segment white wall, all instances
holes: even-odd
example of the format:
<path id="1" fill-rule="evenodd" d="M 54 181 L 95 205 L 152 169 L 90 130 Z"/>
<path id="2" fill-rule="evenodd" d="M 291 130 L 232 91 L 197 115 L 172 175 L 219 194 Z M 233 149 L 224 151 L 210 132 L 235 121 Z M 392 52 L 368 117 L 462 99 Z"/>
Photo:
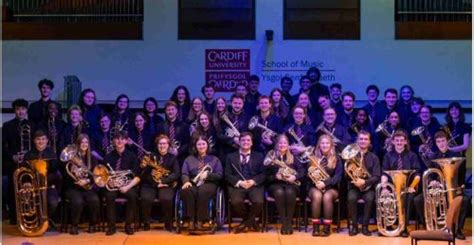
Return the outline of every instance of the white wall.
<path id="1" fill-rule="evenodd" d="M 187 85 L 193 95 L 200 95 L 199 90 L 204 81 L 204 50 L 210 48 L 250 48 L 252 57 L 251 64 L 252 72 L 261 75 L 264 80 L 261 91 L 267 92 L 276 85 L 266 77 L 276 73 L 262 72 L 261 64 L 264 59 L 277 62 L 284 61 L 299 61 L 322 62 L 322 69 L 335 69 L 334 73 L 322 73 L 333 76 L 334 80 L 343 84 L 344 89 L 354 91 L 359 99 L 365 99 L 364 89 L 368 83 L 376 83 L 383 89 L 390 87 L 398 88 L 404 84 L 411 84 L 418 95 L 430 100 L 471 100 L 471 41 L 400 41 L 394 39 L 394 0 L 361 0 L 361 40 L 353 41 L 321 41 L 283 40 L 283 5 L 282 0 L 256 0 L 256 41 L 199 41 L 177 40 L 177 0 L 145 0 L 144 37 L 141 41 L 3 41 L 3 101 L 10 101 L 21 96 L 32 101 L 38 97 L 36 86 L 37 81 L 45 77 L 54 80 L 57 85 L 55 95 L 59 94 L 63 86 L 63 76 L 76 74 L 83 83 L 83 88 L 91 87 L 96 90 L 99 100 L 114 100 L 119 93 L 126 93 L 134 100 L 141 100 L 148 96 L 154 96 L 160 99 L 167 99 L 177 84 Z M 265 29 L 273 29 L 275 33 L 273 45 L 267 45 L 264 39 Z"/>

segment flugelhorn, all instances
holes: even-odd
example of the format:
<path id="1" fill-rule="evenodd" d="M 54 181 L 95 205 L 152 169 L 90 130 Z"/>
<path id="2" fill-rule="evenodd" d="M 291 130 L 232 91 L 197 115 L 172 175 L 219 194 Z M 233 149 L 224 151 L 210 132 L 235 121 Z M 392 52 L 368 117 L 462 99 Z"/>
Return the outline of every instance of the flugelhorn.
<path id="1" fill-rule="evenodd" d="M 310 167 L 308 169 L 308 176 L 312 181 L 315 185 L 317 187 L 316 183 L 320 182 L 324 182 L 330 178 L 330 176 L 326 171 L 322 165 L 321 167 L 321 162 L 323 158 L 317 159 L 316 156 L 312 155 L 309 158 L 311 163 Z M 319 191 L 324 192 L 325 192 L 325 188 L 324 188 Z"/>
<path id="2" fill-rule="evenodd" d="M 390 237 L 398 236 L 405 228 L 405 204 L 402 195 L 408 192 L 407 189 L 407 182 L 410 177 L 416 170 L 392 170 L 390 171 L 383 171 L 392 178 L 393 183 L 384 183 L 386 184 L 379 183 L 376 188 L 376 212 L 377 226 L 378 230 L 382 235 Z"/>
<path id="3" fill-rule="evenodd" d="M 257 128 L 261 128 L 264 132 L 265 133 L 269 135 L 271 137 L 273 137 L 277 135 L 277 133 L 266 126 L 258 122 L 258 116 L 255 116 L 250 119 L 248 127 L 250 131 L 251 130 L 252 130 L 257 127 Z"/>
<path id="4" fill-rule="evenodd" d="M 296 176 L 297 172 L 292 168 L 287 165 L 284 161 L 278 159 L 275 152 L 274 151 L 270 151 L 267 155 L 264 160 L 264 164 L 265 166 L 274 165 L 278 166 L 278 170 L 277 174 L 280 174 L 283 178 L 284 181 L 288 183 L 297 185 L 301 185 L 301 182 L 297 180 L 293 181 L 288 180 L 288 179 L 291 175 Z"/>
<path id="5" fill-rule="evenodd" d="M 296 156 L 301 163 L 307 163 L 310 161 L 309 157 L 313 154 L 314 150 L 314 147 L 312 146 L 305 146 L 303 142 L 302 143 L 302 138 L 305 136 L 300 137 L 297 135 L 295 131 L 293 126 L 289 128 L 288 133 L 295 139 L 296 143 L 297 146 L 302 147 L 304 148 L 303 152 Z"/>
<path id="6" fill-rule="evenodd" d="M 220 116 L 221 120 L 223 120 L 228 126 L 228 128 L 226 128 L 225 135 L 228 137 L 235 138 L 233 137 L 238 137 L 240 136 L 240 132 L 239 131 L 232 122 L 231 122 L 226 113 L 225 113 Z"/>
<path id="7" fill-rule="evenodd" d="M 85 180 L 88 184 L 83 186 L 84 189 L 89 190 L 92 188 L 92 184 L 89 183 L 89 179 L 92 174 L 89 168 L 89 166 L 85 165 L 83 161 L 79 155 L 78 157 L 78 153 L 76 145 L 69 145 L 63 149 L 60 155 L 60 160 L 67 163 L 65 169 L 69 176 L 73 179 L 76 184 L 81 180 Z"/>
<path id="8" fill-rule="evenodd" d="M 28 167 L 19 167 L 14 173 L 14 185 L 16 205 L 17 220 L 17 224 L 20 231 L 24 236 L 40 236 L 45 233 L 48 228 L 47 197 L 47 164 L 46 160 L 41 159 L 28 161 Z"/>
<path id="9" fill-rule="evenodd" d="M 345 147 L 342 152 L 341 156 L 345 161 L 344 167 L 345 171 L 352 181 L 356 181 L 359 179 L 366 179 L 371 176 L 365 167 L 363 160 L 363 155 L 359 146 L 355 142 L 354 144 L 350 144 Z M 360 191 L 367 191 L 371 186 L 367 186 Z M 357 154 L 361 153 L 361 157 L 358 159 Z"/>
<path id="10" fill-rule="evenodd" d="M 98 165 L 94 168 L 93 172 L 93 176 L 95 184 L 99 187 L 105 187 L 109 191 L 117 191 L 122 187 L 127 185 L 133 180 L 134 176 L 131 170 L 121 170 L 117 171 L 112 169 L 110 165 L 107 163 L 107 167 L 103 165 Z"/>
<path id="11" fill-rule="evenodd" d="M 425 221 L 427 230 L 444 230 L 447 226 L 446 222 L 448 206 L 451 204 L 458 192 L 462 190 L 464 186 L 458 187 L 457 179 L 459 166 L 466 159 L 463 157 L 455 157 L 451 158 L 445 158 L 430 160 L 438 164 L 441 170 L 434 168 L 430 168 L 424 172 L 422 179 L 423 187 Z M 440 181 L 432 180 L 434 179 L 438 179 Z"/>

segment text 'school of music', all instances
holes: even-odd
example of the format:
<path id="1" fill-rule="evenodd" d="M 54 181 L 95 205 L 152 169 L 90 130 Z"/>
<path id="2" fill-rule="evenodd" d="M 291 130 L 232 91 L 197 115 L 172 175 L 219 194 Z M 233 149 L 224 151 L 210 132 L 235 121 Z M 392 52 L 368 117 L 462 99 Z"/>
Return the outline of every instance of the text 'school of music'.
<path id="1" fill-rule="evenodd" d="M 50 99 L 54 84 L 49 80 L 40 80 L 38 87 L 42 98 L 30 105 L 23 98 L 13 101 L 15 118 L 5 123 L 3 130 L 4 169 L 9 181 L 8 211 L 10 220 L 26 236 L 39 236 L 49 229 L 54 229 L 59 216 L 70 216 L 70 234 L 77 235 L 85 206 L 89 233 L 105 230 L 107 236 L 116 233 L 116 222 L 125 219 L 125 233 L 132 234 L 139 229 L 150 230 L 152 207 L 158 200 L 159 216 L 166 230 L 199 234 L 211 234 L 225 223 L 225 212 L 232 211 L 232 217 L 242 217 L 242 223 L 230 229 L 236 233 L 261 230 L 272 217 L 265 217 L 266 202 L 275 204 L 282 235 L 293 234 L 295 210 L 296 202 L 308 202 L 310 216 L 304 222 L 311 222 L 314 236 L 330 236 L 335 205 L 346 205 L 350 236 L 358 234 L 371 235 L 368 225 L 375 205 L 378 233 L 385 236 L 408 236 L 407 223 L 416 219 L 428 230 L 445 230 L 450 228 L 448 210 L 458 196 L 463 199 L 455 236 L 464 240 L 463 227 L 470 198 L 463 191 L 466 168 L 465 153 L 469 146 L 471 126 L 465 123 L 463 111 L 459 102 L 451 102 L 446 112 L 446 122 L 443 126 L 432 115 L 432 108 L 417 97 L 410 86 L 404 86 L 399 90 L 387 88 L 382 95 L 375 84 L 366 88 L 368 103 L 361 108 L 354 108 L 355 94 L 349 91 L 342 93 L 341 84 L 324 85 L 319 82 L 319 69 L 312 68 L 299 80 L 300 92 L 294 95 L 289 94 L 294 82 L 288 76 L 281 79 L 281 88 L 274 88 L 268 96 L 259 93 L 259 76 L 252 76 L 247 87 L 240 84 L 228 102 L 223 97 L 214 98 L 214 87 L 204 85 L 201 97 L 191 98 L 187 88 L 179 85 L 164 106 L 165 118 L 157 114 L 157 101 L 152 97 L 145 99 L 142 110 L 132 114 L 127 95 L 118 95 L 112 114 L 105 114 L 97 104 L 94 89 L 84 89 L 77 104 L 67 109 L 67 122 L 62 121 L 60 104 Z M 116 216 L 117 199 L 126 200 L 125 218 Z M 57 214 L 57 205 L 68 205 L 70 214 Z M 359 214 L 357 206 L 362 198 L 364 207 Z"/>

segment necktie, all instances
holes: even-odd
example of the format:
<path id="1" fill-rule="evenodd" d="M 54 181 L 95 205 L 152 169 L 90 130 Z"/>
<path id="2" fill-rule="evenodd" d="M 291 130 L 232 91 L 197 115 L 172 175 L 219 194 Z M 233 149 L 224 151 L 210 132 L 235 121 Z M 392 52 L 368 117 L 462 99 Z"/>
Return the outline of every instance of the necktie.
<path id="1" fill-rule="evenodd" d="M 302 130 L 300 126 L 296 126 L 296 129 L 295 132 L 296 130 L 296 134 L 300 139 L 302 135 Z"/>
<path id="2" fill-rule="evenodd" d="M 233 124 L 238 130 L 239 128 L 240 125 L 239 124 L 239 115 L 235 115 L 234 113 L 234 120 Z"/>
<path id="3" fill-rule="evenodd" d="M 242 153 L 240 154 L 241 158 L 241 164 L 244 165 L 248 163 L 248 158 L 249 154 L 244 154 Z"/>
<path id="4" fill-rule="evenodd" d="M 403 168 L 403 164 L 401 154 L 398 154 L 397 165 L 397 170 L 402 170 Z"/>
<path id="5" fill-rule="evenodd" d="M 119 158 L 117 159 L 116 166 L 115 170 L 117 171 L 121 170 L 122 157 L 123 156 L 119 154 Z"/>
<path id="6" fill-rule="evenodd" d="M 328 161 L 326 157 L 324 157 L 322 158 L 320 163 L 321 167 L 326 168 Z"/>
<path id="7" fill-rule="evenodd" d="M 138 140 L 137 144 L 143 148 L 143 139 L 142 134 L 140 131 L 138 134 L 137 142 Z M 138 148 L 138 153 L 137 155 L 139 159 L 143 159 L 144 153 L 142 150 L 143 149 Z"/>
<path id="8" fill-rule="evenodd" d="M 251 174 L 250 167 L 248 163 L 249 163 L 249 154 L 241 154 L 241 161 L 242 175 L 247 179 L 249 179 Z"/>
<path id="9" fill-rule="evenodd" d="M 175 128 L 174 123 L 170 122 L 169 131 L 169 136 L 171 141 L 173 141 L 175 138 Z"/>
<path id="10" fill-rule="evenodd" d="M 102 148 L 105 152 L 107 150 L 109 143 L 109 141 L 106 134 L 104 134 L 102 140 Z"/>

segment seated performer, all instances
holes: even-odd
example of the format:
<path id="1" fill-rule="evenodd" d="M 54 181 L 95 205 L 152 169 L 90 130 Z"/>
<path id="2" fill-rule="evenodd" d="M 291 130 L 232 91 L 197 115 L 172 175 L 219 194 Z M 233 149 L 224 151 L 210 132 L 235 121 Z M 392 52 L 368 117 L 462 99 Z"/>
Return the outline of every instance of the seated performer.
<path id="1" fill-rule="evenodd" d="M 262 213 L 264 198 L 264 188 L 263 184 L 266 177 L 263 165 L 263 156 L 261 153 L 251 150 L 252 146 L 252 134 L 245 132 L 240 135 L 240 149 L 237 151 L 228 155 L 225 160 L 225 177 L 228 184 L 228 191 L 232 210 L 234 210 L 239 217 L 243 217 L 242 223 L 234 229 L 234 233 L 239 233 L 244 232 L 247 228 L 255 231 L 258 230 L 258 225 L 254 219 Z M 244 200 L 249 199 L 252 205 L 249 212 L 247 209 Z"/>

